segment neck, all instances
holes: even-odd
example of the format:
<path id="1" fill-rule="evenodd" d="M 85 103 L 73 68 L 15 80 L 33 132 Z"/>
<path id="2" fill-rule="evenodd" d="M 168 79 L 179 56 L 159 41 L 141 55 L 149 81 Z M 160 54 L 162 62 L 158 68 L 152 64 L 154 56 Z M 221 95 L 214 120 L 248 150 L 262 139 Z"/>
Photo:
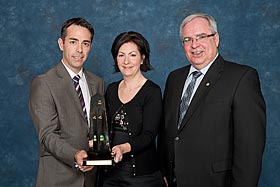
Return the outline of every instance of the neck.
<path id="1" fill-rule="evenodd" d="M 76 75 L 81 71 L 82 67 L 76 67 L 78 68 L 70 66 L 68 63 L 64 63 L 66 62 L 62 59 L 61 61 L 64 65 L 65 66 L 70 70 Z"/>
<path id="2" fill-rule="evenodd" d="M 133 77 L 124 77 L 123 82 L 124 87 L 129 90 L 131 90 L 141 87 L 146 80 L 146 78 L 141 74 L 138 75 Z"/>

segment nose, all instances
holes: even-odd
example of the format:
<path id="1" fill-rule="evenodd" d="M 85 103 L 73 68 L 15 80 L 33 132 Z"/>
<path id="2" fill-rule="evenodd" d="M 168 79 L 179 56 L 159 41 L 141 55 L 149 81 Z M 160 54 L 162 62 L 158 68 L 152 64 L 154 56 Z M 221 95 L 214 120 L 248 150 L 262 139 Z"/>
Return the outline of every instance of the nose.
<path id="1" fill-rule="evenodd" d="M 124 63 L 126 66 L 129 62 L 128 57 L 125 57 L 124 62 Z"/>
<path id="2" fill-rule="evenodd" d="M 196 38 L 192 38 L 191 44 L 192 48 L 196 48 L 199 44 L 198 40 Z"/>
<path id="3" fill-rule="evenodd" d="M 77 44 L 77 46 L 76 51 L 80 53 L 82 53 L 83 49 L 82 48 L 82 44 Z"/>

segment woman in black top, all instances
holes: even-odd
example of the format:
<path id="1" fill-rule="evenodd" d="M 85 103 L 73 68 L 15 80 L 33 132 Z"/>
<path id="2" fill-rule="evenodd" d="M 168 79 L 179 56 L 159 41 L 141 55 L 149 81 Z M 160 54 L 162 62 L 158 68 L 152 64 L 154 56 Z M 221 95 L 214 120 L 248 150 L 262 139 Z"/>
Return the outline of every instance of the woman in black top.
<path id="1" fill-rule="evenodd" d="M 123 79 L 117 82 L 111 83 L 107 88 L 105 96 L 108 120 L 112 127 L 113 135 L 111 140 L 112 154 L 114 158 L 115 165 L 111 171 L 105 174 L 103 187 L 121 186 L 144 187 L 159 187 L 164 185 L 163 179 L 159 171 L 158 163 L 158 159 L 156 155 L 156 145 L 155 140 L 162 117 L 162 97 L 160 87 L 151 81 L 144 77 L 142 73 L 152 69 L 149 60 L 150 49 L 147 40 L 139 33 L 130 31 L 121 34 L 116 37 L 113 43 L 111 51 L 115 62 L 115 70 L 122 73 Z"/>

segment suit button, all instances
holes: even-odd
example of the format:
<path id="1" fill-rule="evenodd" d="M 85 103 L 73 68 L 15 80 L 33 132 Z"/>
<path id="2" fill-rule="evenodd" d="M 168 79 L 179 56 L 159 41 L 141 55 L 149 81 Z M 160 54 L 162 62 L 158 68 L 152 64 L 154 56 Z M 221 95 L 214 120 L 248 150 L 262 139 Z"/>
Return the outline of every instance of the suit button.
<path id="1" fill-rule="evenodd" d="M 175 141 L 178 141 L 180 139 L 177 135 L 177 137 L 175 137 Z"/>

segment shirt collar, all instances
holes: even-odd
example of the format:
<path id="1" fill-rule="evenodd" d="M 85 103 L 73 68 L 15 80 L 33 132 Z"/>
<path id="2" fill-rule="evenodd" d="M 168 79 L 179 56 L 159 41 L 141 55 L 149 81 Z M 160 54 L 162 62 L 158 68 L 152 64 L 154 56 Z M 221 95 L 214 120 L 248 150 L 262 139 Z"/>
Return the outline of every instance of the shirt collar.
<path id="1" fill-rule="evenodd" d="M 72 78 L 78 74 L 75 74 L 72 70 L 67 67 L 63 61 L 63 58 L 61 61 L 62 63 L 65 67 L 69 74 L 72 79 L 74 79 Z M 83 68 L 79 71 L 78 75 L 81 77 L 83 76 Z"/>
<path id="2" fill-rule="evenodd" d="M 216 59 L 218 57 L 219 53 L 217 53 L 215 57 L 207 66 L 200 70 L 198 70 L 192 66 L 190 68 L 189 72 L 188 77 L 195 71 L 200 71 L 203 75 L 204 76 L 207 72 L 210 67 Z"/>

